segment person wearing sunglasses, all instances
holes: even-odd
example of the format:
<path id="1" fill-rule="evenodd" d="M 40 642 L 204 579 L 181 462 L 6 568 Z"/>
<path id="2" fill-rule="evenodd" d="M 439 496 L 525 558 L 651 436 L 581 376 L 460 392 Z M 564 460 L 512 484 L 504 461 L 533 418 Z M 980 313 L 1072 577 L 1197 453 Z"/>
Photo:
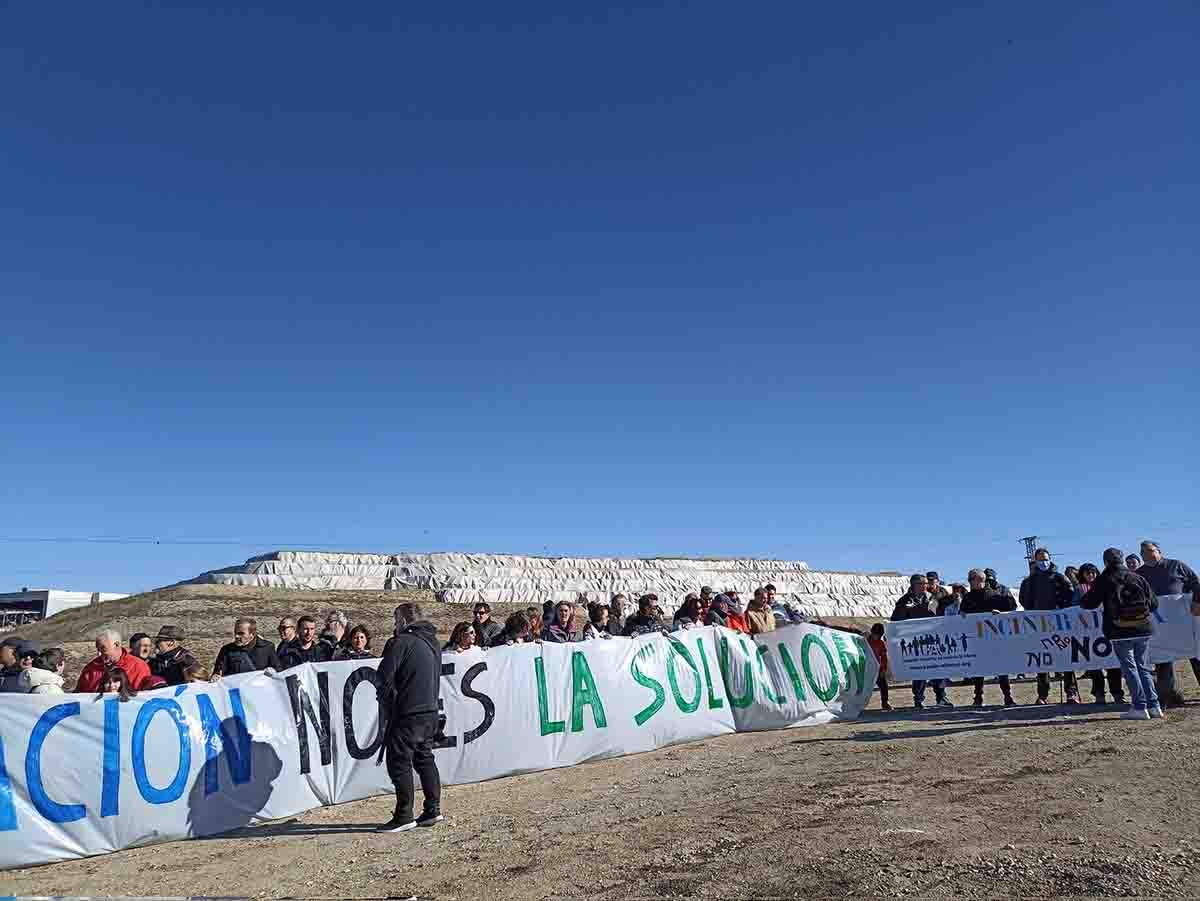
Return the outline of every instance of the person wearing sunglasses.
<path id="1" fill-rule="evenodd" d="M 472 627 L 475 633 L 475 645 L 484 648 L 490 647 L 504 631 L 504 625 L 492 619 L 490 605 L 485 602 L 480 602 L 474 605 Z"/>

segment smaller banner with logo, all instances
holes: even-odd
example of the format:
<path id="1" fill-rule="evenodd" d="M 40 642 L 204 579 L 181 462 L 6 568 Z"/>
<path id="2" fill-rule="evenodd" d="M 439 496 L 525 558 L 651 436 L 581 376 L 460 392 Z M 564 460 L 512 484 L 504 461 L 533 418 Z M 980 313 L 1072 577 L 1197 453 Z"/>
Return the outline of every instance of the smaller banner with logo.
<path id="1" fill-rule="evenodd" d="M 1118 667 L 1110 642 L 1103 636 L 1101 611 L 1075 607 L 1052 611 L 1022 611 L 992 615 L 955 615 L 886 624 L 890 668 L 896 680 L 954 678 L 1037 672 L 1078 671 Z M 1159 596 L 1159 605 L 1154 614 L 1155 630 L 1149 646 L 1150 660 L 1155 663 L 1200 656 L 1197 617 L 1192 614 L 1190 595 Z"/>

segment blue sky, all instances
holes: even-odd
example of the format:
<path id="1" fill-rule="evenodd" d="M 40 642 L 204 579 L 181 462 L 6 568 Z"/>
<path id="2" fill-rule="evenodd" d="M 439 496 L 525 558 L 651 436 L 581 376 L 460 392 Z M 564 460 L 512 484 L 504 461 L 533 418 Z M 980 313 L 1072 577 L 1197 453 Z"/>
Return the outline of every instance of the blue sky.
<path id="1" fill-rule="evenodd" d="M 838 569 L 928 569 L 961 577 L 969 565 L 993 564 L 1012 582 L 1024 571 L 1019 536 L 1039 533 L 1071 563 L 1152 533 L 1172 555 L 1200 564 L 1195 463 L 1200 264 L 1199 14 L 1191 3 L 1082 9 L 1026 4 L 933 11 L 888 5 L 822 10 L 794 4 L 671 4 L 577 14 L 553 3 L 352 10 L 298 2 L 254 10 L 155 6 L 11 7 L 0 14 L 0 164 L 6 201 L 0 205 L 0 422 L 0 591 L 38 583 L 89 590 L 147 589 L 286 545 L 384 551 L 450 549 L 560 554 L 772 556 Z M 28 542 L 23 538 L 160 538 L 164 543 Z"/>

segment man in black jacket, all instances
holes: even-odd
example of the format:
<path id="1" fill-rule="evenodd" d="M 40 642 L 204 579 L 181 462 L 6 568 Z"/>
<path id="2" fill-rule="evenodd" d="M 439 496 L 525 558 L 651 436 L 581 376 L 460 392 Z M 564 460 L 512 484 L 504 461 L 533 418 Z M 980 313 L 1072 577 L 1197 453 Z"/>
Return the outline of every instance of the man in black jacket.
<path id="1" fill-rule="evenodd" d="M 1105 569 L 1089 591 L 1081 598 L 1081 606 L 1087 609 L 1103 608 L 1103 634 L 1112 644 L 1114 656 L 1118 659 L 1130 693 L 1131 708 L 1121 715 L 1122 719 L 1142 720 L 1164 718 L 1147 654 L 1148 644 L 1154 630 L 1153 612 L 1158 606 L 1158 600 L 1150 584 L 1137 573 L 1131 571 L 1125 566 L 1122 550 L 1108 547 L 1104 553 Z"/>
<path id="2" fill-rule="evenodd" d="M 1057 570 L 1046 548 L 1039 548 L 1035 552 L 1030 574 L 1021 583 L 1019 595 L 1020 604 L 1025 610 L 1047 611 L 1063 609 L 1072 606 L 1074 589 L 1069 580 Z M 1078 690 L 1074 672 L 1062 672 L 1058 674 L 1062 679 L 1068 704 L 1079 704 Z M 1037 705 L 1046 705 L 1050 690 L 1050 679 L 1048 673 L 1037 673 Z"/>
<path id="3" fill-rule="evenodd" d="M 234 623 L 233 641 L 223 646 L 218 653 L 214 666 L 212 680 L 216 681 L 225 676 L 268 669 L 278 670 L 280 666 L 273 644 L 260 638 L 257 633 L 256 621 L 251 618 L 239 618 Z"/>
<path id="4" fill-rule="evenodd" d="M 890 620 L 896 622 L 927 618 L 933 618 L 938 615 L 931 605 L 931 599 L 927 592 L 928 582 L 926 575 L 915 574 L 910 577 L 910 590 L 898 599 Z M 954 707 L 953 703 L 947 698 L 944 680 L 937 679 L 928 681 L 928 686 L 933 688 L 937 707 Z M 927 684 L 925 680 L 914 679 L 911 683 L 915 709 L 924 709 L 924 701 Z"/>
<path id="5" fill-rule="evenodd" d="M 286 644 L 281 652 L 277 652 L 283 669 L 295 667 L 303 663 L 325 662 L 332 659 L 332 647 L 329 643 L 320 641 L 317 636 L 317 622 L 312 616 L 304 615 L 297 620 L 297 637 Z"/>
<path id="6" fill-rule="evenodd" d="M 440 808 L 440 780 L 432 745 L 439 732 L 439 692 L 441 676 L 441 655 L 435 627 L 427 621 L 416 621 L 421 612 L 418 604 L 406 603 L 396 607 L 394 613 L 395 633 L 385 646 L 377 673 L 381 723 L 386 725 L 384 744 L 388 774 L 395 788 L 396 806 L 391 820 L 378 829 L 382 832 L 403 832 L 419 826 L 430 827 L 443 820 Z M 424 798 L 422 815 L 414 820 L 414 767 L 420 779 Z"/>
<path id="7" fill-rule="evenodd" d="M 964 597 L 961 606 L 960 613 L 964 615 L 983 614 L 995 614 L 1014 611 L 1017 606 L 1011 595 L 986 587 L 986 575 L 981 569 L 971 569 L 968 578 L 970 589 Z M 1009 675 L 1001 674 L 997 678 L 1002 691 L 1005 707 L 1016 706 L 1012 696 Z M 983 696 L 984 677 L 975 677 L 973 681 L 974 685 L 974 707 L 980 708 L 984 707 Z"/>
<path id="8" fill-rule="evenodd" d="M 481 601 L 476 603 L 473 610 L 473 621 L 472 626 L 476 636 L 476 645 L 485 648 L 489 647 L 504 630 L 504 625 L 492 618 L 490 605 L 486 602 Z"/>
<path id="9" fill-rule="evenodd" d="M 1200 579 L 1190 567 L 1181 561 L 1164 557 L 1158 544 L 1154 541 L 1146 540 L 1141 542 L 1143 564 L 1136 570 L 1136 574 L 1146 580 L 1157 597 L 1191 593 L 1193 605 L 1200 603 Z M 1158 694 L 1164 706 L 1181 706 L 1185 701 L 1176 684 L 1173 660 L 1157 664 L 1155 668 Z M 1200 683 L 1200 658 L 1192 658 L 1190 663 L 1197 680 Z"/>
<path id="10" fill-rule="evenodd" d="M 663 620 L 656 609 L 658 602 L 657 594 L 647 594 L 640 597 L 638 601 L 638 613 L 628 618 L 625 624 L 622 634 L 627 637 L 633 637 L 663 630 L 664 626 Z"/>

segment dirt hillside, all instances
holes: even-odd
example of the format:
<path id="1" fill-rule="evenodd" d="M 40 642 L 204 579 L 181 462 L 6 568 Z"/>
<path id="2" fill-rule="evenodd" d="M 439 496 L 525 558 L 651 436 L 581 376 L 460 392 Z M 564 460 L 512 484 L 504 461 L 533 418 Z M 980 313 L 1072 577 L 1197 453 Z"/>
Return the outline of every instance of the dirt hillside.
<path id="1" fill-rule="evenodd" d="M 35 625 L 17 630 L 21 637 L 63 648 L 68 655 L 67 684 L 71 685 L 82 666 L 95 656 L 94 637 L 101 629 L 116 628 L 126 638 L 141 631 L 154 636 L 163 624 L 182 626 L 187 637 L 185 644 L 207 668 L 211 666 L 221 645 L 230 641 L 234 619 L 243 616 L 256 618 L 260 634 L 269 640 L 277 640 L 276 626 L 282 617 L 309 614 L 318 618 L 319 625 L 330 608 L 345 610 L 352 624 L 365 624 L 372 634 L 372 648 L 378 654 L 391 630 L 393 608 L 404 600 L 420 602 L 424 617 L 434 623 L 445 639 L 458 621 L 471 621 L 472 605 L 440 603 L 428 591 L 321 591 L 211 585 L 180 585 L 63 612 Z M 521 604 L 494 604 L 493 617 L 501 621 L 512 612 L 525 607 Z M 576 621 L 581 627 L 587 612 L 577 607 Z M 835 618 L 828 621 L 841 625 L 858 622 L 847 618 Z"/>

